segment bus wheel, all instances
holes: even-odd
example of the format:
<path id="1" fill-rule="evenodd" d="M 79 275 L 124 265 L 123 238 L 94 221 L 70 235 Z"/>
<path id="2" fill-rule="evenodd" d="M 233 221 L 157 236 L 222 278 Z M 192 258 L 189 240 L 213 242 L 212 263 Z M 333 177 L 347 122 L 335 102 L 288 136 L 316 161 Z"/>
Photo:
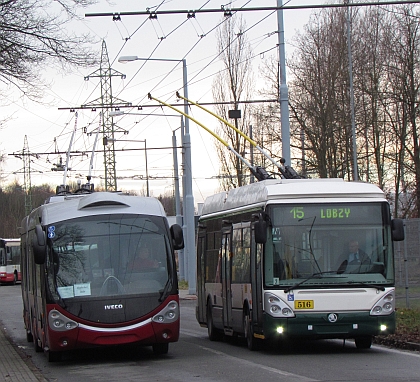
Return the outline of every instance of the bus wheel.
<path id="1" fill-rule="evenodd" d="M 46 354 L 46 355 L 48 362 L 59 362 L 61 360 L 62 356 L 62 352 L 51 351 L 47 351 Z"/>
<path id="2" fill-rule="evenodd" d="M 35 338 L 33 340 L 34 344 L 34 348 L 37 353 L 43 352 L 43 349 L 40 345 L 39 347 L 38 340 L 39 339 Z"/>
<path id="3" fill-rule="evenodd" d="M 14 276 L 14 278 L 12 284 L 15 285 L 16 285 L 17 281 L 17 274 L 15 271 Z"/>
<path id="4" fill-rule="evenodd" d="M 366 336 L 368 337 L 359 337 L 355 338 L 355 344 L 358 349 L 367 349 L 371 348 L 372 342 L 372 337 L 370 336 Z"/>
<path id="5" fill-rule="evenodd" d="M 156 355 L 161 355 L 166 354 L 168 353 L 169 345 L 168 343 L 158 343 L 152 345 L 153 353 Z"/>
<path id="6" fill-rule="evenodd" d="M 212 315 L 212 307 L 210 302 L 208 302 L 207 307 L 207 320 L 208 336 L 211 342 L 212 341 L 217 341 L 221 339 L 221 334 L 214 326 Z"/>
<path id="7" fill-rule="evenodd" d="M 32 342 L 34 341 L 32 333 L 28 331 L 26 331 L 26 339 L 28 343 Z"/>
<path id="8" fill-rule="evenodd" d="M 248 349 L 252 351 L 257 350 L 258 350 L 259 344 L 258 340 L 254 336 L 253 327 L 251 322 L 251 318 L 249 310 L 248 309 L 246 313 L 244 316 L 244 332 L 247 344 Z"/>

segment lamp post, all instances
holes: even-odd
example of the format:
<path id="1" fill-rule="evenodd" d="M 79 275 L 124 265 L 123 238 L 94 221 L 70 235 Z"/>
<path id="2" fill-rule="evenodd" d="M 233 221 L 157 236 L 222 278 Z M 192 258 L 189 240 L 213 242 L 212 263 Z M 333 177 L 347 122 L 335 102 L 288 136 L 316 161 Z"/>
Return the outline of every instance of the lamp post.
<path id="1" fill-rule="evenodd" d="M 355 114 L 354 98 L 353 77 L 352 55 L 351 42 L 351 22 L 350 7 L 347 7 L 347 37 L 348 59 L 349 65 L 348 69 L 349 73 L 349 83 L 350 101 L 351 123 L 352 146 L 353 156 L 353 181 L 359 181 L 358 174 L 357 151 L 356 131 Z M 345 0 L 345 4 L 349 5 L 350 0 Z"/>
<path id="2" fill-rule="evenodd" d="M 183 174 L 183 199 L 184 221 L 183 229 L 185 242 L 184 255 L 187 260 L 185 272 L 189 287 L 189 294 L 196 294 L 196 278 L 195 235 L 194 212 L 194 201 L 192 189 L 192 174 L 191 145 L 189 129 L 189 118 L 185 118 L 184 129 L 181 129 L 182 145 L 184 151 L 183 160 L 184 169 Z M 122 56 L 117 60 L 121 63 L 136 61 L 159 61 L 182 62 L 183 70 L 183 96 L 188 99 L 187 72 L 186 59 L 145 58 L 141 58 L 137 56 Z M 188 105 L 186 101 L 184 104 L 184 113 L 188 115 Z"/>
<path id="3" fill-rule="evenodd" d="M 288 90 L 286 78 L 286 58 L 285 51 L 284 30 L 283 9 L 281 9 L 283 2 L 282 0 L 277 0 L 277 7 L 279 8 L 277 11 L 278 31 L 279 49 L 280 73 L 280 82 L 279 97 L 280 105 L 281 125 L 282 147 L 282 155 L 288 165 L 291 165 L 290 140 L 290 126 L 289 117 L 288 94 Z"/>
<path id="4" fill-rule="evenodd" d="M 145 160 L 146 182 L 146 194 L 149 198 L 150 194 L 149 183 L 148 162 L 147 157 L 147 152 L 146 139 L 142 140 L 135 140 L 113 139 L 105 137 L 104 136 L 103 142 L 105 147 L 109 142 L 123 141 L 121 142 L 144 142 Z M 111 111 L 110 114 L 112 113 Z M 113 114 L 116 115 L 118 114 Z"/>

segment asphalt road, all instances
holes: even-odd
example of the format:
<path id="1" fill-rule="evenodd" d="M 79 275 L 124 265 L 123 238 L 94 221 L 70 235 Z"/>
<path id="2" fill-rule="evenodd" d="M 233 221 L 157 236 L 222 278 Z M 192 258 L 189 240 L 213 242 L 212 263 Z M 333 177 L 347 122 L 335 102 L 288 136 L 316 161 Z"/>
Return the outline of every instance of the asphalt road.
<path id="1" fill-rule="evenodd" d="M 420 354 L 416 352 L 400 351 L 374 345 L 370 350 L 357 350 L 352 342 L 347 341 L 343 347 L 343 341 L 321 341 L 288 343 L 281 349 L 268 349 L 256 352 L 249 351 L 243 341 L 210 342 L 207 337 L 207 330 L 199 326 L 195 319 L 195 300 L 181 300 L 181 337 L 179 342 L 170 345 L 168 354 L 164 356 L 155 356 L 150 347 L 124 347 L 78 351 L 67 355 L 59 363 L 48 363 L 43 354 L 35 352 L 32 344 L 27 343 L 22 318 L 22 304 L 19 286 L 0 286 L 1 309 L 0 319 L 6 327 L 15 344 L 22 349 L 48 381 L 80 382 L 101 381 L 155 381 L 170 382 L 177 381 L 214 382 L 218 381 L 241 382 L 251 381 L 256 382 L 284 381 L 289 382 L 324 381 L 359 381 L 376 382 L 419 381 Z"/>

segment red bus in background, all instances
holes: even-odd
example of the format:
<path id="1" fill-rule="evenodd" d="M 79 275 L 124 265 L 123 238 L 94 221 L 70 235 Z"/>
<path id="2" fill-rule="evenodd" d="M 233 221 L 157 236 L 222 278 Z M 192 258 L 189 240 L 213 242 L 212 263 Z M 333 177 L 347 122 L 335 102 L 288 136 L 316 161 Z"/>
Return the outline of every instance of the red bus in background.
<path id="1" fill-rule="evenodd" d="M 0 239 L 0 283 L 9 283 L 16 284 L 16 282 L 21 281 L 20 260 L 21 262 L 20 239 Z"/>

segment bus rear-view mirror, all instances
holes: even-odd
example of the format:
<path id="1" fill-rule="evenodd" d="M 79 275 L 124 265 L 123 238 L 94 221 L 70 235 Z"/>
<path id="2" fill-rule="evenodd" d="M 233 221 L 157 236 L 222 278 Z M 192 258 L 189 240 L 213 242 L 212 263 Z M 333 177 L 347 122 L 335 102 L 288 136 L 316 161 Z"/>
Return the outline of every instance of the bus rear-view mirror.
<path id="1" fill-rule="evenodd" d="M 404 240 L 405 236 L 404 229 L 404 224 L 402 219 L 399 219 L 395 218 L 397 219 L 392 219 L 391 223 L 392 233 L 392 237 L 393 241 L 400 241 Z"/>
<path id="2" fill-rule="evenodd" d="M 266 222 L 262 220 L 255 222 L 254 228 L 255 232 L 255 240 L 257 244 L 265 244 L 267 240 L 267 229 Z"/>
<path id="3" fill-rule="evenodd" d="M 44 264 L 46 255 L 46 240 L 45 233 L 42 229 L 41 225 L 36 225 L 35 228 L 35 234 L 32 240 L 32 245 L 35 263 L 41 265 L 39 264 Z"/>
<path id="4" fill-rule="evenodd" d="M 183 232 L 181 226 L 177 224 L 175 224 L 170 227 L 170 231 L 172 240 L 173 246 L 175 250 L 180 250 L 184 248 L 184 243 Z"/>

